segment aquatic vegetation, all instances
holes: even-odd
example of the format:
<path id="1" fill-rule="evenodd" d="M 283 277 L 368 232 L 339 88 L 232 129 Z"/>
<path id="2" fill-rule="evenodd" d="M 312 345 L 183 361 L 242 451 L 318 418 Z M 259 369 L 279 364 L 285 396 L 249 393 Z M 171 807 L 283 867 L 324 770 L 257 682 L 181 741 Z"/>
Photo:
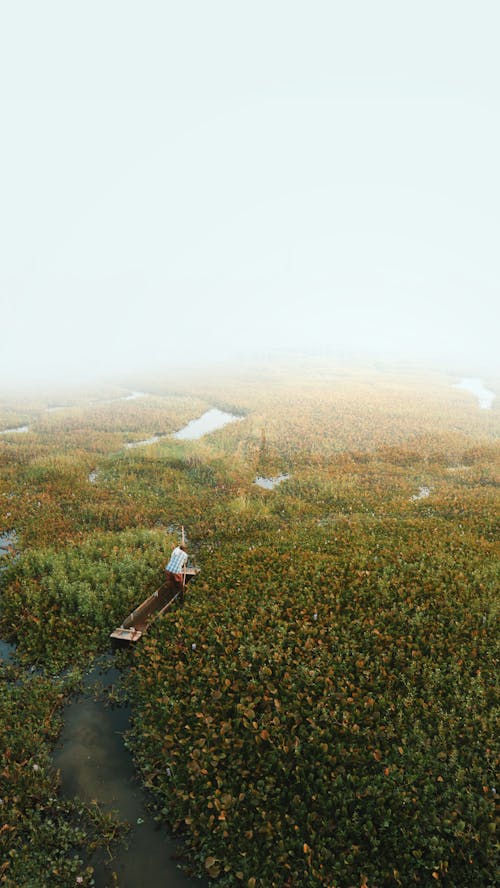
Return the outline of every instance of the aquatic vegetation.
<path id="1" fill-rule="evenodd" d="M 21 555 L 1 573 L 0 635 L 17 641 L 20 659 L 50 672 L 69 663 L 86 663 L 107 646 L 109 631 L 161 581 L 165 560 L 182 524 L 202 573 L 186 594 L 186 605 L 155 623 L 134 656 L 128 677 L 135 722 L 129 741 L 144 780 L 154 794 L 161 816 L 183 835 L 193 866 L 222 886 L 294 888 L 445 884 L 453 888 L 494 885 L 493 817 L 497 758 L 494 730 L 497 700 L 499 409 L 483 411 L 448 378 L 340 369 L 323 361 L 310 368 L 262 368 L 259 374 L 177 380 L 137 381 L 134 386 L 154 396 L 99 404 L 75 400 L 55 412 L 39 404 L 2 405 L 3 428 L 15 417 L 30 426 L 29 434 L 0 437 L 0 530 L 16 529 Z M 125 449 L 124 444 L 174 430 L 213 406 L 245 417 L 197 442 L 162 437 L 153 447 Z M 57 808 L 59 840 L 41 836 L 55 860 L 73 823 L 71 809 Z M 56 734 L 59 684 L 40 677 L 55 729 L 46 729 L 43 741 L 49 748 Z M 29 716 L 16 753 L 20 761 L 31 756 Z M 288 478 L 269 492 L 254 484 L 256 476 Z M 18 872 L 29 872 L 27 844 L 18 844 Z M 20 799 L 30 798 L 22 772 L 12 776 Z M 40 822 L 24 802 L 27 835 Z M 74 843 L 78 853 L 93 841 L 91 827 Z M 16 704 L 30 712 L 29 687 Z M 33 871 L 47 872 L 37 851 Z"/>
<path id="2" fill-rule="evenodd" d="M 59 669 L 78 660 L 83 662 L 106 645 L 110 627 L 121 622 L 122 618 L 147 591 L 152 592 L 163 580 L 162 570 L 174 542 L 164 531 L 135 530 L 114 534 L 98 533 L 78 545 L 71 544 L 60 548 L 32 549 L 22 553 L 5 571 L 0 619 L 0 631 L 18 642 L 18 655 L 27 662 L 39 662 L 52 669 Z"/>
<path id="3" fill-rule="evenodd" d="M 0 748 L 2 752 L 2 768 L 0 778 L 0 883 L 8 888 L 50 888 L 78 884 L 89 886 L 94 884 L 91 866 L 84 862 L 93 849 L 106 847 L 120 835 L 120 825 L 110 816 L 103 813 L 99 807 L 61 799 L 58 778 L 51 764 L 50 751 L 60 728 L 58 711 L 70 688 L 69 682 L 55 682 L 40 676 L 28 675 L 14 666 L 0 666 L 1 693 L 0 698 Z"/>
<path id="4" fill-rule="evenodd" d="M 355 885 L 365 875 L 369 884 L 426 883 L 433 874 L 451 885 L 493 884 L 491 826 L 494 806 L 494 730 L 493 709 L 495 673 L 495 575 L 491 550 L 478 553 L 445 531 L 439 546 L 429 553 L 435 522 L 423 536 L 419 523 L 367 525 L 362 521 L 337 528 L 334 541 L 320 531 L 286 537 L 271 546 L 261 538 L 255 547 L 220 547 L 214 565 L 205 570 L 200 592 L 180 614 L 168 616 L 145 642 L 130 676 L 137 705 L 133 745 L 163 803 L 164 814 L 188 834 L 188 841 L 202 863 L 210 857 L 208 872 L 228 886 L 255 878 L 257 885 Z"/>

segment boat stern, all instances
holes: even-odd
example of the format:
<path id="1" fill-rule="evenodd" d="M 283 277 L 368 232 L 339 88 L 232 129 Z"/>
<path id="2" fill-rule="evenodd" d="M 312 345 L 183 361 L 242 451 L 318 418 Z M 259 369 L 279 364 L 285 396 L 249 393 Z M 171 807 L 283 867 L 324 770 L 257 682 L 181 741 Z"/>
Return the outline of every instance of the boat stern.
<path id="1" fill-rule="evenodd" d="M 135 644 L 142 636 L 142 632 L 132 627 L 129 628 L 119 627 L 110 634 L 111 646 L 113 650 L 123 648 L 127 648 Z"/>

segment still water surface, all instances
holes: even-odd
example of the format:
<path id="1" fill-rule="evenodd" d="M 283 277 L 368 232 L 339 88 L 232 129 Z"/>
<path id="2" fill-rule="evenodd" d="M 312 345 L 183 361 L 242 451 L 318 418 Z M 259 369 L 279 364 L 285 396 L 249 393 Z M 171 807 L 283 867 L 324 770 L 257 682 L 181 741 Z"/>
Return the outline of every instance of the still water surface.
<path id="1" fill-rule="evenodd" d="M 153 817 L 147 809 L 148 796 L 138 779 L 131 754 L 125 747 L 123 736 L 130 724 L 130 708 L 124 705 L 111 708 L 105 701 L 107 690 L 118 687 L 121 674 L 111 664 L 111 658 L 103 659 L 84 679 L 84 693 L 72 699 L 63 712 L 64 725 L 53 755 L 53 763 L 60 772 L 61 790 L 68 799 L 77 796 L 90 803 L 95 799 L 108 811 L 116 811 L 120 819 L 131 826 L 126 838 L 126 846 L 119 844 L 112 848 L 113 858 L 103 853 L 91 862 L 94 867 L 96 888 L 144 888 L 206 888 L 207 881 L 186 876 L 178 867 L 172 855 L 179 855 L 179 845 Z M 5 556 L 16 543 L 15 530 L 0 535 L 0 557 Z M 0 663 L 7 664 L 14 659 L 15 646 L 0 638 Z M 96 685 L 102 690 L 99 694 L 94 690 Z"/>
<path id="2" fill-rule="evenodd" d="M 17 539 L 17 535 L 14 529 L 0 534 L 0 558 L 7 555 L 15 549 Z M 14 660 L 15 645 L 12 644 L 0 638 L 0 663 L 8 664 Z M 2 566 L 0 564 L 0 571 L 2 570 Z"/>
<path id="3" fill-rule="evenodd" d="M 455 383 L 454 387 L 464 390 L 476 396 L 480 409 L 491 409 L 493 401 L 496 397 L 496 393 L 490 390 L 485 387 L 482 379 L 476 378 L 462 378 L 459 383 Z"/>
<path id="4" fill-rule="evenodd" d="M 93 861 L 96 888 L 110 888 L 117 884 L 123 888 L 205 888 L 206 882 L 183 874 L 171 856 L 179 854 L 179 844 L 154 819 L 147 809 L 148 794 L 141 786 L 136 774 L 132 757 L 124 745 L 123 734 L 129 727 L 130 709 L 125 705 L 111 707 L 105 703 L 106 688 L 116 687 L 120 680 L 119 672 L 112 667 L 103 672 L 98 666 L 86 677 L 86 692 L 69 703 L 63 712 L 64 725 L 53 758 L 55 767 L 60 770 L 61 790 L 67 798 L 78 796 L 89 803 L 96 799 L 107 811 L 115 811 L 121 820 L 131 825 L 126 840 L 127 847 L 119 845 L 112 849 L 113 859 L 109 860 L 107 854 Z M 104 692 L 95 699 L 93 685 L 97 682 L 104 686 Z"/>
<path id="5" fill-rule="evenodd" d="M 1 639 L 0 640 L 0 663 L 7 664 L 13 662 L 14 658 L 15 646 Z"/>
<path id="6" fill-rule="evenodd" d="M 272 489 L 290 477 L 290 474 L 280 474 L 279 476 L 273 477 L 268 478 L 259 476 L 255 479 L 254 483 L 262 488 L 267 489 Z"/>
<path id="7" fill-rule="evenodd" d="M 243 417 L 222 411 L 213 407 L 197 419 L 191 421 L 172 436 L 178 439 L 189 440 L 196 440 L 209 433 L 222 428 L 229 423 L 243 419 Z M 156 443 L 162 439 L 165 435 L 154 435 L 146 439 L 125 444 L 126 448 L 131 449 Z M 126 396 L 108 401 L 101 401 L 93 403 L 113 403 L 117 401 L 128 401 L 147 396 L 144 392 L 132 392 Z M 1 430 L 0 435 L 24 433 L 29 431 L 29 425 Z M 47 410 L 63 409 L 54 407 Z"/>
<path id="8" fill-rule="evenodd" d="M 154 435 L 147 439 L 142 440 L 137 442 L 130 442 L 125 444 L 126 449 L 133 449 L 142 446 L 144 446 L 156 443 L 166 436 L 160 435 Z"/>
<path id="9" fill-rule="evenodd" d="M 25 433 L 29 431 L 29 425 L 22 425 L 24 426 L 15 427 L 2 430 L 0 433 L 2 435 L 12 434 Z"/>
<path id="10" fill-rule="evenodd" d="M 184 427 L 170 436 L 177 439 L 186 440 L 196 440 L 209 433 L 222 428 L 229 423 L 243 419 L 242 417 L 213 408 L 207 411 L 200 417 L 191 421 Z M 128 443 L 124 446 L 128 449 L 156 443 L 167 436 L 161 435 L 155 435 L 147 439 L 136 442 Z"/>
<path id="11" fill-rule="evenodd" d="M 241 420 L 243 417 L 222 411 L 216 408 L 207 411 L 199 418 L 191 421 L 183 428 L 174 434 L 174 438 L 186 440 L 196 440 L 204 435 L 219 429 L 232 422 Z"/>

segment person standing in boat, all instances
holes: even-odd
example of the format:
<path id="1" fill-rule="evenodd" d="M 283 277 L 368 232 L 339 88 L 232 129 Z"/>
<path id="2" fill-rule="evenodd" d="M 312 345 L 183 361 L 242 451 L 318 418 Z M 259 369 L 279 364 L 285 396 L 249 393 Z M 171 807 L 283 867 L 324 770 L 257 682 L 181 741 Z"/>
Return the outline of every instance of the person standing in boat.
<path id="1" fill-rule="evenodd" d="M 165 568 L 166 572 L 167 581 L 169 581 L 169 585 L 179 591 L 182 587 L 183 583 L 183 572 L 188 560 L 188 555 L 184 543 L 174 548 L 169 561 Z"/>

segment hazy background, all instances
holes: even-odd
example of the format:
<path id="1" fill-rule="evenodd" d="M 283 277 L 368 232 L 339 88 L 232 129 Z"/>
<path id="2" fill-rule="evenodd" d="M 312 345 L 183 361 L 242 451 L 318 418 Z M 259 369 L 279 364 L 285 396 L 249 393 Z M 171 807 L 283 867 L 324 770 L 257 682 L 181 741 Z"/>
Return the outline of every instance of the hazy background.
<path id="1" fill-rule="evenodd" d="M 500 106 L 500 4 L 478 0 L 281 2 L 104 0 L 24 2 L 0 2 L 0 316 L 1 322 L 0 379 L 71 379 L 195 359 L 217 360 L 283 348 L 369 350 L 385 357 L 416 357 L 470 373 L 497 370 L 499 304 Z"/>

